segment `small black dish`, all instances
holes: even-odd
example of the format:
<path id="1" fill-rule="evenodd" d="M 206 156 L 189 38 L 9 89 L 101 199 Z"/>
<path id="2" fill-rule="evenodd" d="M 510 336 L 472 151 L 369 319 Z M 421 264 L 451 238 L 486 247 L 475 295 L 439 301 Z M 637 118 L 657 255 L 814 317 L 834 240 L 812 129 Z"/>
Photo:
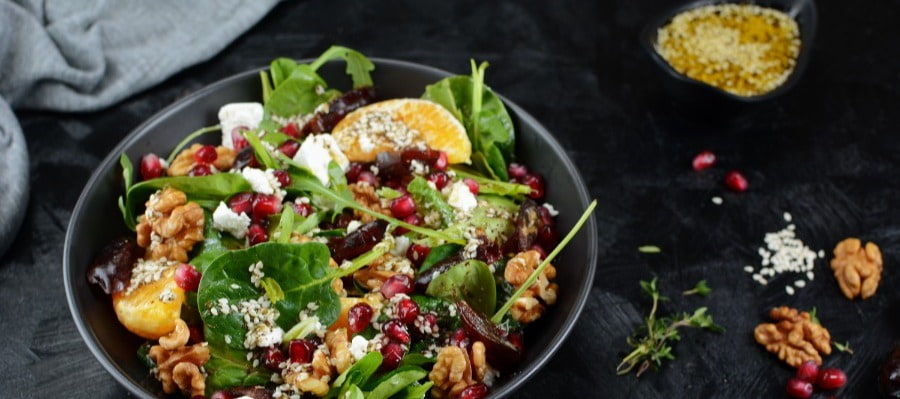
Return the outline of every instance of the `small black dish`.
<path id="1" fill-rule="evenodd" d="M 700 0 L 683 4 L 665 12 L 652 19 L 640 33 L 641 44 L 652 60 L 658 67 L 663 85 L 672 95 L 678 103 L 688 103 L 692 105 L 735 107 L 744 104 L 761 103 L 785 93 L 796 84 L 808 64 L 817 26 L 817 12 L 814 0 L 780 0 L 742 1 Z M 784 12 L 797 21 L 800 35 L 800 49 L 794 69 L 783 84 L 771 91 L 757 96 L 740 96 L 688 77 L 678 72 L 656 51 L 655 46 L 659 28 L 663 27 L 678 14 L 696 8 L 705 6 L 730 3 L 743 4 L 752 4 L 779 10 Z"/>
<path id="2" fill-rule="evenodd" d="M 93 355 L 114 378 L 136 396 L 144 399 L 170 397 L 162 393 L 160 384 L 138 358 L 136 351 L 143 340 L 130 333 L 118 322 L 109 297 L 87 283 L 86 274 L 94 257 L 102 247 L 116 237 L 132 234 L 125 226 L 116 204 L 123 189 L 119 157 L 124 153 L 134 160 L 149 152 L 165 155 L 188 133 L 200 127 L 215 124 L 218 107 L 231 102 L 260 100 L 262 95 L 258 69 L 245 72 L 217 82 L 182 99 L 151 117 L 122 140 L 96 169 L 81 194 L 72 214 L 65 240 L 63 258 L 64 284 L 69 307 L 78 330 Z M 510 396 L 548 362 L 570 333 L 589 296 L 598 257 L 596 221 L 592 217 L 555 261 L 558 266 L 557 282 L 561 288 L 555 306 L 528 330 L 525 358 L 514 373 L 502 377 L 494 387 L 491 398 Z M 501 96 L 507 107 L 516 129 L 517 159 L 532 167 L 548 181 L 546 199 L 561 211 L 557 219 L 560 231 L 569 230 L 590 201 L 588 190 L 576 167 L 550 133 L 523 109 Z M 450 74 L 432 67 L 400 61 L 372 58 L 376 68 L 372 74 L 380 98 L 420 97 L 426 85 Z M 344 65 L 332 61 L 318 70 L 324 79 L 343 91 L 349 89 L 349 81 L 344 72 Z M 218 135 L 205 135 L 197 141 L 213 144 Z"/>

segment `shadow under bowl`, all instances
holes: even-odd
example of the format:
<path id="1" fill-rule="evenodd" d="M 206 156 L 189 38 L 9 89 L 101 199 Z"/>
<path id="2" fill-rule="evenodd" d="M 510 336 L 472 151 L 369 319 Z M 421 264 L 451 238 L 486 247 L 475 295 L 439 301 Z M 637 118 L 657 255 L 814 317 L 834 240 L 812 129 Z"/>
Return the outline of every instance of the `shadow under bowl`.
<path id="1" fill-rule="evenodd" d="M 127 331 L 117 320 L 109 297 L 87 283 L 86 275 L 94 257 L 113 238 L 135 234 L 126 229 L 116 204 L 124 188 L 118 161 L 123 152 L 134 161 L 149 152 L 166 155 L 188 132 L 216 123 L 219 106 L 232 102 L 258 101 L 262 98 L 258 69 L 226 78 L 184 98 L 156 114 L 132 132 L 112 150 L 92 175 L 75 206 L 67 231 L 63 257 L 64 282 L 68 304 L 78 330 L 92 353 L 111 375 L 136 396 L 142 398 L 168 397 L 162 392 L 160 383 L 150 376 L 149 370 L 139 361 L 136 352 L 143 340 Z M 561 288 L 557 304 L 526 331 L 526 357 L 514 373 L 502 377 L 492 393 L 495 398 L 508 396 L 536 373 L 554 354 L 569 334 L 588 298 L 597 262 L 597 225 L 592 217 L 554 263 L 559 264 L 557 281 Z M 579 173 L 560 145 L 545 128 L 517 105 L 503 98 L 517 130 L 517 159 L 545 176 L 548 183 L 546 199 L 560 210 L 558 224 L 561 232 L 571 228 L 589 203 L 589 193 Z M 428 85 L 450 74 L 431 67 L 401 61 L 373 58 L 377 68 L 371 75 L 378 86 L 379 98 L 419 97 Z M 342 64 L 328 63 L 318 71 L 325 79 L 343 90 L 350 89 Z M 204 135 L 199 141 L 213 144 L 218 135 Z"/>

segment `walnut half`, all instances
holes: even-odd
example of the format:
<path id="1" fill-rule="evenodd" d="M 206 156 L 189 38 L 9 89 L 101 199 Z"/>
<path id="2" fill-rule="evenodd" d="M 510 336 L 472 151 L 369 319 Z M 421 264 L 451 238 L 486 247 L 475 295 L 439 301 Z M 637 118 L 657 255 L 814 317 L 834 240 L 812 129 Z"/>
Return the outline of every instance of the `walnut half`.
<path id="1" fill-rule="evenodd" d="M 176 328 L 170 333 L 160 339 L 160 345 L 155 345 L 150 348 L 149 355 L 157 364 L 158 378 L 162 383 L 163 391 L 168 394 L 174 393 L 178 390 L 191 396 L 204 395 L 205 387 L 205 375 L 199 370 L 210 358 L 209 349 L 204 345 L 195 345 L 187 346 L 189 331 L 186 323 L 179 318 L 176 322 Z"/>
<path id="2" fill-rule="evenodd" d="M 831 262 L 831 268 L 842 292 L 847 299 L 853 299 L 858 296 L 865 300 L 874 295 L 880 282 L 883 269 L 883 261 L 881 252 L 876 244 L 869 242 L 863 247 L 861 241 L 857 238 L 847 238 L 836 245 L 834 252 L 834 257 Z"/>
<path id="3" fill-rule="evenodd" d="M 172 261 L 184 262 L 188 261 L 188 253 L 195 244 L 203 240 L 204 213 L 201 207 L 196 203 L 187 201 L 186 193 L 173 188 L 166 188 L 152 195 L 146 204 L 147 209 L 141 217 L 136 228 L 138 245 L 147 249 L 146 256 L 150 259 L 158 259 L 165 258 Z"/>
<path id="4" fill-rule="evenodd" d="M 483 342 L 477 341 L 472 344 L 470 352 L 456 346 L 447 346 L 442 348 L 438 354 L 435 364 L 429 374 L 429 380 L 433 382 L 432 397 L 437 399 L 458 397 L 462 391 L 468 387 L 484 380 L 492 370 L 486 361 L 486 348 Z"/>
<path id="5" fill-rule="evenodd" d="M 552 264 L 546 267 L 536 281 L 522 296 L 515 301 L 510 314 L 516 320 L 523 323 L 530 323 L 540 318 L 545 308 L 544 304 L 551 305 L 555 303 L 557 298 L 558 285 L 549 281 L 556 278 L 556 270 Z M 535 250 L 529 250 L 516 255 L 507 262 L 503 277 L 512 285 L 518 289 L 528 278 L 541 263 L 541 255 Z"/>
<path id="6" fill-rule="evenodd" d="M 765 347 L 767 351 L 776 354 L 780 359 L 793 367 L 798 367 L 803 363 L 811 360 L 820 365 L 822 361 L 821 355 L 827 355 L 831 353 L 831 339 L 829 331 L 821 325 L 813 322 L 809 312 L 802 312 L 786 306 L 771 309 L 770 316 L 776 323 L 761 323 L 754 329 L 754 337 L 757 342 Z"/>

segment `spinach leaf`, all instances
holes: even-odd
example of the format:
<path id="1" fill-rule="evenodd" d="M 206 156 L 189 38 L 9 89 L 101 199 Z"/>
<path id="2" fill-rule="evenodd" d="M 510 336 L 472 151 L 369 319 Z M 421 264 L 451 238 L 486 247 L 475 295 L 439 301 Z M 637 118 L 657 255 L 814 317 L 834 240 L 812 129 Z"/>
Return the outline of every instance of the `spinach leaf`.
<path id="1" fill-rule="evenodd" d="M 439 262 L 454 254 L 460 250 L 463 246 L 456 244 L 444 244 L 432 248 L 428 255 L 425 258 L 420 266 L 419 273 L 424 272 Z"/>
<path id="2" fill-rule="evenodd" d="M 401 359 L 400 366 L 406 365 L 415 366 L 423 366 L 432 364 L 436 362 L 436 358 L 432 357 L 427 357 L 420 353 L 414 353 L 410 352 Z"/>
<path id="3" fill-rule="evenodd" d="M 309 66 L 314 70 L 318 70 L 325 62 L 335 59 L 343 59 L 346 63 L 346 73 L 351 76 L 353 83 L 353 88 L 356 89 L 374 85 L 369 72 L 375 69 L 374 64 L 362 54 L 352 49 L 340 46 L 331 46 Z"/>
<path id="4" fill-rule="evenodd" d="M 269 75 L 266 71 L 260 71 L 261 84 L 262 88 L 262 93 L 263 103 L 268 102 L 272 92 L 274 89 L 270 80 Z"/>
<path id="5" fill-rule="evenodd" d="M 250 190 L 251 186 L 241 175 L 230 173 L 218 173 L 213 175 L 193 177 L 189 176 L 165 177 L 148 180 L 133 185 L 127 190 L 123 214 L 126 226 L 131 230 L 135 230 L 137 219 L 136 208 L 144 203 L 151 194 L 158 190 L 168 186 L 182 191 L 186 194 L 188 201 L 196 202 L 206 209 L 213 209 L 222 201 L 237 193 Z"/>
<path id="6" fill-rule="evenodd" d="M 362 391 L 357 385 L 350 385 L 344 394 L 341 395 L 340 398 L 345 399 L 365 399 L 364 393 Z"/>
<path id="7" fill-rule="evenodd" d="M 514 226 L 511 220 L 491 214 L 491 207 L 478 207 L 472 212 L 472 216 L 467 220 L 457 223 L 441 231 L 451 236 L 462 235 L 468 227 L 474 227 L 484 231 L 485 236 L 492 241 L 498 241 L 498 239 L 506 237 L 513 232 Z"/>
<path id="8" fill-rule="evenodd" d="M 282 83 L 288 79 L 298 67 L 297 62 L 292 59 L 283 57 L 278 57 L 270 63 L 270 71 L 272 87 L 275 88 L 279 87 Z"/>
<path id="9" fill-rule="evenodd" d="M 411 384 L 402 390 L 401 392 L 394 396 L 394 398 L 401 399 L 424 399 L 426 395 L 434 384 L 435 383 L 431 381 L 429 381 L 424 384 L 416 383 Z"/>
<path id="10" fill-rule="evenodd" d="M 450 301 L 464 300 L 474 309 L 485 314 L 489 314 L 493 312 L 496 305 L 496 285 L 493 274 L 485 263 L 477 260 L 468 260 L 450 268 L 450 269 L 434 278 L 426 290 L 426 294 Z"/>
<path id="11" fill-rule="evenodd" d="M 284 117 L 312 113 L 318 105 L 329 101 L 341 94 L 334 91 L 324 90 L 328 84 L 307 64 L 298 64 L 286 79 L 274 85 L 274 89 L 264 105 L 264 110 L 270 115 L 276 115 Z"/>
<path id="12" fill-rule="evenodd" d="M 334 382 L 331 389 L 325 398 L 343 398 L 347 390 L 351 389 L 350 387 L 362 385 L 366 383 L 374 374 L 377 371 L 383 360 L 383 356 L 378 352 L 369 352 L 353 365 L 342 373 Z"/>
<path id="13" fill-rule="evenodd" d="M 264 293 L 251 282 L 250 266 L 262 260 L 264 276 L 278 283 L 283 298 L 271 306 L 279 312 L 276 325 L 286 331 L 299 321 L 299 315 L 311 302 L 318 305 L 315 315 L 323 325 L 329 325 L 336 320 L 340 311 L 339 297 L 331 288 L 332 281 L 354 271 L 354 268 L 329 268 L 330 252 L 325 245 L 316 243 L 294 244 L 264 243 L 244 250 L 230 251 L 216 258 L 208 267 L 202 278 L 198 294 L 198 300 L 211 356 L 218 361 L 207 363 L 206 368 L 218 388 L 236 386 L 231 384 L 253 376 L 255 371 L 246 359 L 247 350 L 242 345 L 248 330 L 241 315 L 235 312 L 213 314 L 210 310 L 222 298 L 227 299 L 230 304 L 237 305 L 242 302 L 259 299 Z M 271 373 L 265 372 L 264 384 Z"/>
<path id="14" fill-rule="evenodd" d="M 262 368 L 253 368 L 251 364 L 245 359 L 241 360 L 220 356 L 211 350 L 211 356 L 208 362 L 204 366 L 208 374 L 206 381 L 206 394 L 211 395 L 216 391 L 228 388 L 260 385 L 264 385 L 269 382 L 271 372 Z"/>
<path id="15" fill-rule="evenodd" d="M 128 156 L 123 153 L 120 157 L 120 164 L 122 167 L 122 174 L 125 187 L 125 194 L 129 191 L 132 185 L 134 176 L 133 165 Z M 128 225 L 129 215 L 125 203 L 124 196 L 119 196 L 118 201 L 118 206 L 123 216 L 124 220 L 126 220 L 126 225 Z M 134 227 L 130 226 L 128 227 L 134 230 Z"/>
<path id="16" fill-rule="evenodd" d="M 221 233 L 213 227 L 212 217 L 209 211 L 205 211 L 204 216 L 205 220 L 204 225 L 204 240 L 197 251 L 197 255 L 188 262 L 202 273 L 204 273 L 209 264 L 217 257 L 225 253 L 228 249 L 223 242 Z"/>
<path id="17" fill-rule="evenodd" d="M 446 227 L 453 223 L 455 216 L 453 208 L 446 202 L 440 192 L 428 185 L 428 181 L 420 176 L 416 176 L 407 186 L 407 190 L 413 197 L 417 204 L 422 204 L 427 209 L 432 209 L 436 210 L 440 213 L 443 227 Z"/>
<path id="18" fill-rule="evenodd" d="M 472 75 L 448 77 L 431 85 L 427 86 L 422 98 L 439 103 L 456 116 L 465 127 L 473 148 L 472 163 L 481 172 L 504 181 L 509 179 L 505 164 L 513 160 L 515 148 L 515 133 L 511 118 L 501 100 L 488 86 L 484 85 L 484 73 L 487 63 L 476 66 L 472 60 Z"/>
<path id="19" fill-rule="evenodd" d="M 138 349 L 136 354 L 140 363 L 148 369 L 152 369 L 158 366 L 156 363 L 149 355 L 149 349 L 153 346 L 153 342 L 147 341 L 142 344 Z"/>
<path id="20" fill-rule="evenodd" d="M 420 367 L 412 366 L 402 366 L 384 375 L 370 385 L 371 389 L 366 395 L 366 399 L 386 399 L 399 392 L 408 386 L 427 376 L 427 372 Z"/>

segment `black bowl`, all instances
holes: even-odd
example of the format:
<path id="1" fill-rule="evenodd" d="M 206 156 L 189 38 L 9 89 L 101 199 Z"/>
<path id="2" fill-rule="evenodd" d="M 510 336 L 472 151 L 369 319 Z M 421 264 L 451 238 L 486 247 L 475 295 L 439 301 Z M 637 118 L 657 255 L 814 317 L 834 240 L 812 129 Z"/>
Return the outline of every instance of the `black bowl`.
<path id="1" fill-rule="evenodd" d="M 760 103 L 778 96 L 788 91 L 800 78 L 808 64 L 817 26 L 817 12 L 814 0 L 776 0 L 744 1 L 701 0 L 686 3 L 665 12 L 652 19 L 640 33 L 640 43 L 661 72 L 663 85 L 677 100 L 695 105 L 733 105 Z M 686 76 L 678 72 L 655 50 L 658 29 L 669 23 L 676 15 L 689 10 L 704 6 L 729 3 L 752 4 L 779 10 L 784 12 L 797 21 L 801 43 L 795 67 L 784 83 L 771 91 L 757 96 L 740 96 Z"/>
<path id="2" fill-rule="evenodd" d="M 64 247 L 63 272 L 68 303 L 78 329 L 90 350 L 107 370 L 130 391 L 142 398 L 164 397 L 159 382 L 150 377 L 148 369 L 139 362 L 135 352 L 143 340 L 123 328 L 116 319 L 109 297 L 87 283 L 86 274 L 94 256 L 110 240 L 130 233 L 123 224 L 116 203 L 124 188 L 117 159 L 124 152 L 134 161 L 149 151 L 165 155 L 188 133 L 200 127 L 215 124 L 218 107 L 226 103 L 241 101 L 259 101 L 262 94 L 257 70 L 252 70 L 217 82 L 181 100 L 156 114 L 126 137 L 106 158 L 93 174 L 80 196 L 69 224 Z M 572 329 L 590 292 L 597 259 L 597 226 L 592 217 L 581 233 L 576 236 L 555 263 L 559 265 L 557 280 L 561 288 L 557 304 L 526 333 L 527 354 L 524 361 L 514 374 L 503 377 L 495 387 L 492 397 L 505 397 L 519 387 L 550 359 Z M 548 183 L 547 200 L 561 211 L 558 220 L 561 232 L 568 231 L 589 203 L 588 191 L 576 168 L 551 134 L 521 108 L 504 98 L 517 130 L 517 153 L 520 160 L 544 175 Z M 377 67 L 373 74 L 380 98 L 419 97 L 427 85 L 450 74 L 430 67 L 395 60 L 373 59 Z M 341 64 L 329 63 L 320 70 L 323 77 L 333 84 L 345 82 L 344 90 L 350 84 Z M 214 134 L 204 137 L 214 143 Z"/>

